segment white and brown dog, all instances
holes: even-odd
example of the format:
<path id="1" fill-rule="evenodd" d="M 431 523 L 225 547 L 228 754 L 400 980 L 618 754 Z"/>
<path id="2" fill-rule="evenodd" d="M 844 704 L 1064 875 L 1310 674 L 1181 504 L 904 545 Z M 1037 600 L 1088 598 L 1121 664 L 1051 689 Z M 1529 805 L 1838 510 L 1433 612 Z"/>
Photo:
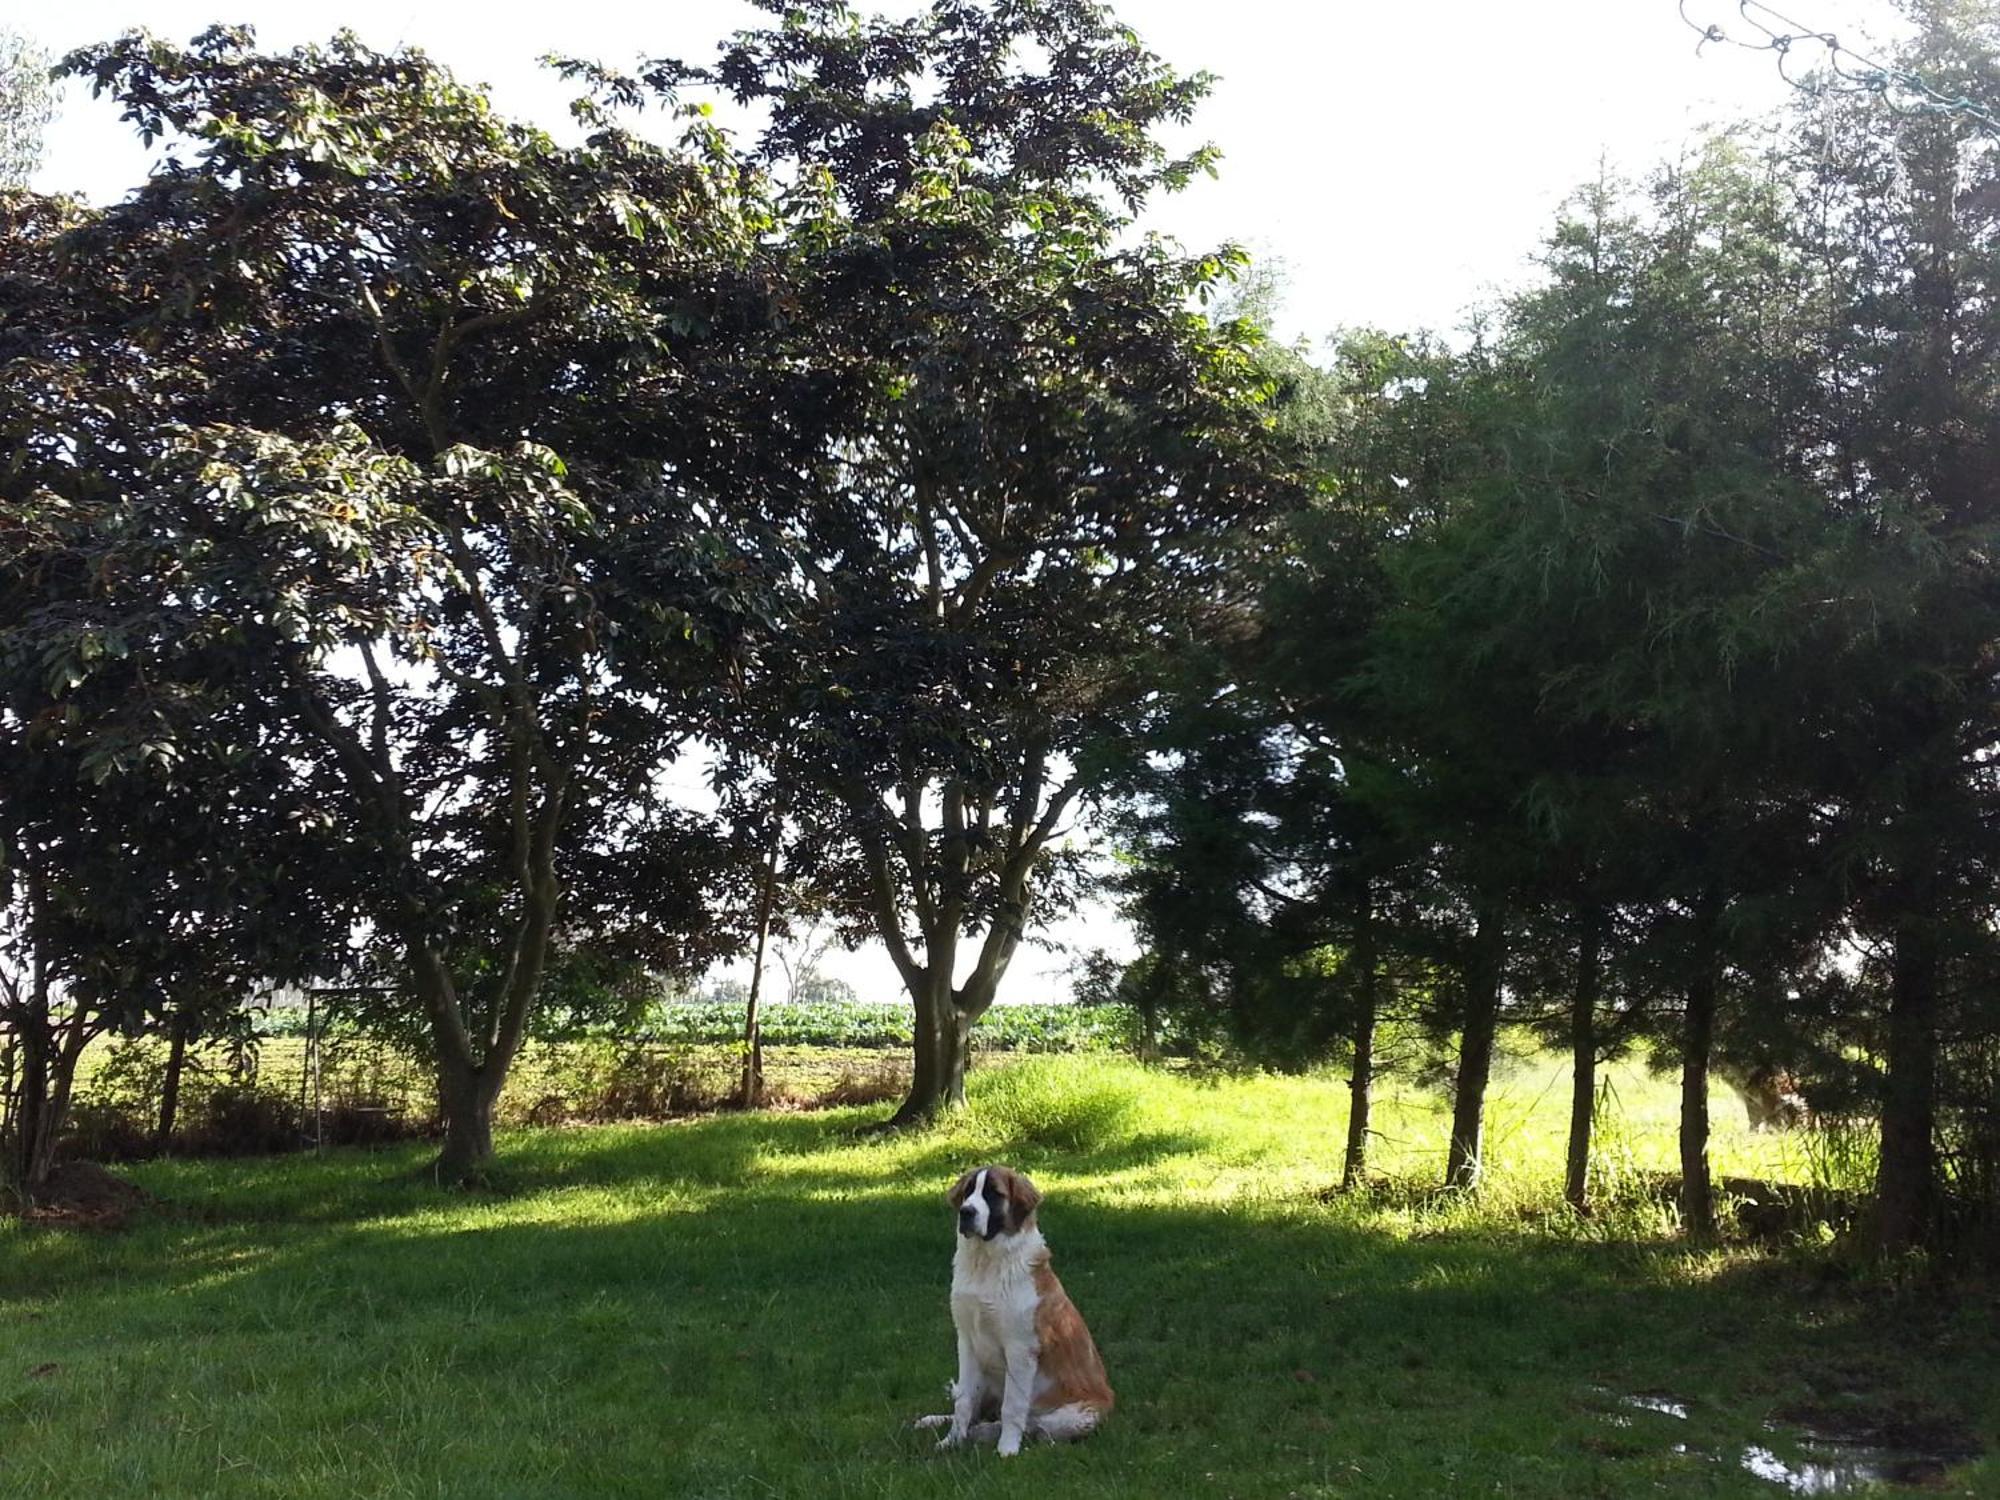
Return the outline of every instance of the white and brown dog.
<path id="1" fill-rule="evenodd" d="M 1027 1176 L 996 1164 L 965 1172 L 947 1196 L 957 1214 L 958 1244 L 953 1263 L 951 1307 L 957 1338 L 958 1374 L 951 1387 L 953 1412 L 918 1419 L 918 1427 L 949 1427 L 940 1448 L 994 1439 L 1001 1457 L 1016 1455 L 1025 1436 L 1078 1439 L 1092 1432 L 1115 1403 L 1102 1362 L 1084 1322 L 1051 1268 L 1049 1252 L 1035 1220 L 1041 1196 Z"/>

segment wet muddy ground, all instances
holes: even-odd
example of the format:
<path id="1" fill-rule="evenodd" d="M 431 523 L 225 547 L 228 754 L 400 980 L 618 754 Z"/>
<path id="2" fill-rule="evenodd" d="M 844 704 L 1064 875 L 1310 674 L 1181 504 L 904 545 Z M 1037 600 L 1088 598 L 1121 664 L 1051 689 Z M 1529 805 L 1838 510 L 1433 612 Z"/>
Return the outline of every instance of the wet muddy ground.
<path id="1" fill-rule="evenodd" d="M 1742 1444 L 1714 1442 L 1703 1437 L 1699 1402 L 1666 1392 L 1621 1393 L 1600 1387 L 1592 1389 L 1590 1403 L 1606 1424 L 1630 1434 L 1634 1451 L 1644 1451 L 1655 1440 L 1668 1451 L 1738 1468 L 1780 1490 L 1799 1495 L 1843 1495 L 1898 1489 L 1953 1493 L 1953 1472 L 1982 1456 L 1977 1442 L 1947 1422 L 1873 1415 L 1859 1402 L 1853 1411 L 1823 1410 L 1785 1413 L 1762 1423 L 1762 1440 Z"/>

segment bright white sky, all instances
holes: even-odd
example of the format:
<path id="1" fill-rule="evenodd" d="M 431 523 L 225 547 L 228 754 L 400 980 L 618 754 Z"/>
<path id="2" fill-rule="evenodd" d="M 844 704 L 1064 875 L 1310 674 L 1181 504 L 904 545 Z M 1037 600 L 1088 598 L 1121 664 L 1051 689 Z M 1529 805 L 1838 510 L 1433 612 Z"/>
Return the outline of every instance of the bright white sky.
<path id="1" fill-rule="evenodd" d="M 1232 238 L 1285 265 L 1284 334 L 1318 339 L 1340 325 L 1453 328 L 1468 307 L 1521 280 L 1558 203 L 1604 161 L 1635 175 L 1714 123 L 1766 111 L 1787 97 L 1771 56 L 1712 46 L 1700 56 L 1673 0 L 1233 0 L 1123 0 L 1118 13 L 1175 67 L 1215 72 L 1221 79 L 1189 137 L 1223 147 L 1222 175 L 1159 207 L 1148 222 L 1196 246 Z M 20 28 L 55 55 L 137 26 L 183 40 L 217 19 L 250 21 L 269 47 L 320 39 L 344 25 L 378 48 L 412 44 L 491 88 L 498 108 L 561 130 L 570 90 L 534 61 L 551 50 L 625 65 L 640 56 L 708 57 L 720 37 L 759 18 L 740 0 L 671 0 L 664 4 L 483 0 L 333 0 L 322 7 L 281 0 L 84 0 L 33 8 L 3 0 L 0 24 Z M 38 186 L 110 200 L 142 176 L 148 158 L 108 106 L 73 88 L 53 129 Z M 1802 23 L 1838 32 L 1852 46 L 1897 27 L 1888 0 L 1790 0 L 1781 7 Z M 1067 954 L 1023 950 L 1003 990 L 1003 1000 L 1066 995 Z M 885 953 L 835 955 L 827 967 L 871 997 L 900 993 Z M 1056 929 L 1058 941 L 1123 949 L 1130 941 L 1114 914 L 1094 909 Z M 1691 16 L 1747 36 L 1733 0 L 1685 0 Z"/>

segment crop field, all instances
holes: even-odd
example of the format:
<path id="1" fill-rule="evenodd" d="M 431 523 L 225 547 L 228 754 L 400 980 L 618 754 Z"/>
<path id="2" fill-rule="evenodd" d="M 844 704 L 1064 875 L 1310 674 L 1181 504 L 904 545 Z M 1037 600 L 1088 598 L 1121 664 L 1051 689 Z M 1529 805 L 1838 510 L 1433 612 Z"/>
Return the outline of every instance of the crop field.
<path id="1" fill-rule="evenodd" d="M 415 1181 L 422 1145 L 236 1162 L 159 1161 L 130 1171 L 160 1202 L 119 1232 L 0 1225 L 0 1494 L 11 1496 L 1172 1496 L 1783 1495 L 1786 1475 L 1892 1473 L 1950 1494 L 2000 1494 L 2000 1402 L 2000 1337 L 1991 1291 L 1847 1262 L 1811 1223 L 1775 1240 L 1694 1251 L 1673 1239 L 1671 1210 L 1644 1186 L 1671 1157 L 1672 1086 L 1632 1067 L 1614 1070 L 1602 1179 L 1616 1200 L 1585 1221 L 1553 1202 L 1564 1101 L 1560 1066 L 1529 1058 L 1496 1087 L 1489 1183 L 1478 1199 L 1430 1194 L 1445 1131 L 1438 1099 L 1407 1089 L 1384 1100 L 1377 1191 L 1334 1194 L 1345 1091 L 1333 1076 L 1193 1079 L 1104 1057 L 1066 1055 L 983 1067 L 969 1111 L 934 1130 L 886 1139 L 855 1133 L 881 1109 L 727 1115 L 666 1125 L 508 1130 L 493 1190 L 448 1195 Z M 962 1166 L 1001 1158 L 1037 1177 L 1057 1266 L 1101 1343 L 1121 1404 L 1099 1436 L 1071 1448 L 938 1456 L 908 1420 L 939 1408 L 951 1364 L 945 1187 Z M 1729 1097 L 1717 1094 L 1717 1169 L 1728 1176 L 1829 1181 L 1866 1163 L 1796 1135 L 1751 1135 Z"/>
<path id="2" fill-rule="evenodd" d="M 849 999 L 765 1003 L 759 1025 L 766 1045 L 864 1049 L 909 1047 L 914 1022 L 908 1002 Z M 1059 1001 L 999 1004 L 983 1016 L 974 1035 L 975 1045 L 988 1050 L 1045 1052 L 1111 1049 L 1124 1043 L 1132 1021 L 1124 1006 Z M 745 1022 L 741 1003 L 712 1000 L 675 1000 L 654 1005 L 624 1039 L 643 1044 L 733 1044 L 741 1039 Z M 302 1036 L 307 1014 L 295 1005 L 268 1012 L 261 1028 L 268 1038 Z"/>

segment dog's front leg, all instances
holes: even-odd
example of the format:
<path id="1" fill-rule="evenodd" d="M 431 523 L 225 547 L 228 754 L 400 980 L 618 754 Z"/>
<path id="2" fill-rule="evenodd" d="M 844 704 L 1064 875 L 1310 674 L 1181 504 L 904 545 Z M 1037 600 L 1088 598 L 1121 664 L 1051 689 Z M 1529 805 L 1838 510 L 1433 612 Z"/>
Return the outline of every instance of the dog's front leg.
<path id="1" fill-rule="evenodd" d="M 938 1446 L 945 1449 L 954 1448 L 965 1442 L 983 1392 L 984 1376 L 971 1339 L 966 1333 L 960 1332 L 957 1339 L 958 1371 L 953 1388 L 953 1409 L 950 1427 Z"/>
<path id="2" fill-rule="evenodd" d="M 997 1446 L 999 1457 L 1010 1457 L 1018 1454 L 1029 1417 L 1038 1370 L 1037 1350 L 1031 1345 L 1009 1347 L 1007 1354 L 1006 1379 L 1001 1406 L 1000 1433 Z"/>

